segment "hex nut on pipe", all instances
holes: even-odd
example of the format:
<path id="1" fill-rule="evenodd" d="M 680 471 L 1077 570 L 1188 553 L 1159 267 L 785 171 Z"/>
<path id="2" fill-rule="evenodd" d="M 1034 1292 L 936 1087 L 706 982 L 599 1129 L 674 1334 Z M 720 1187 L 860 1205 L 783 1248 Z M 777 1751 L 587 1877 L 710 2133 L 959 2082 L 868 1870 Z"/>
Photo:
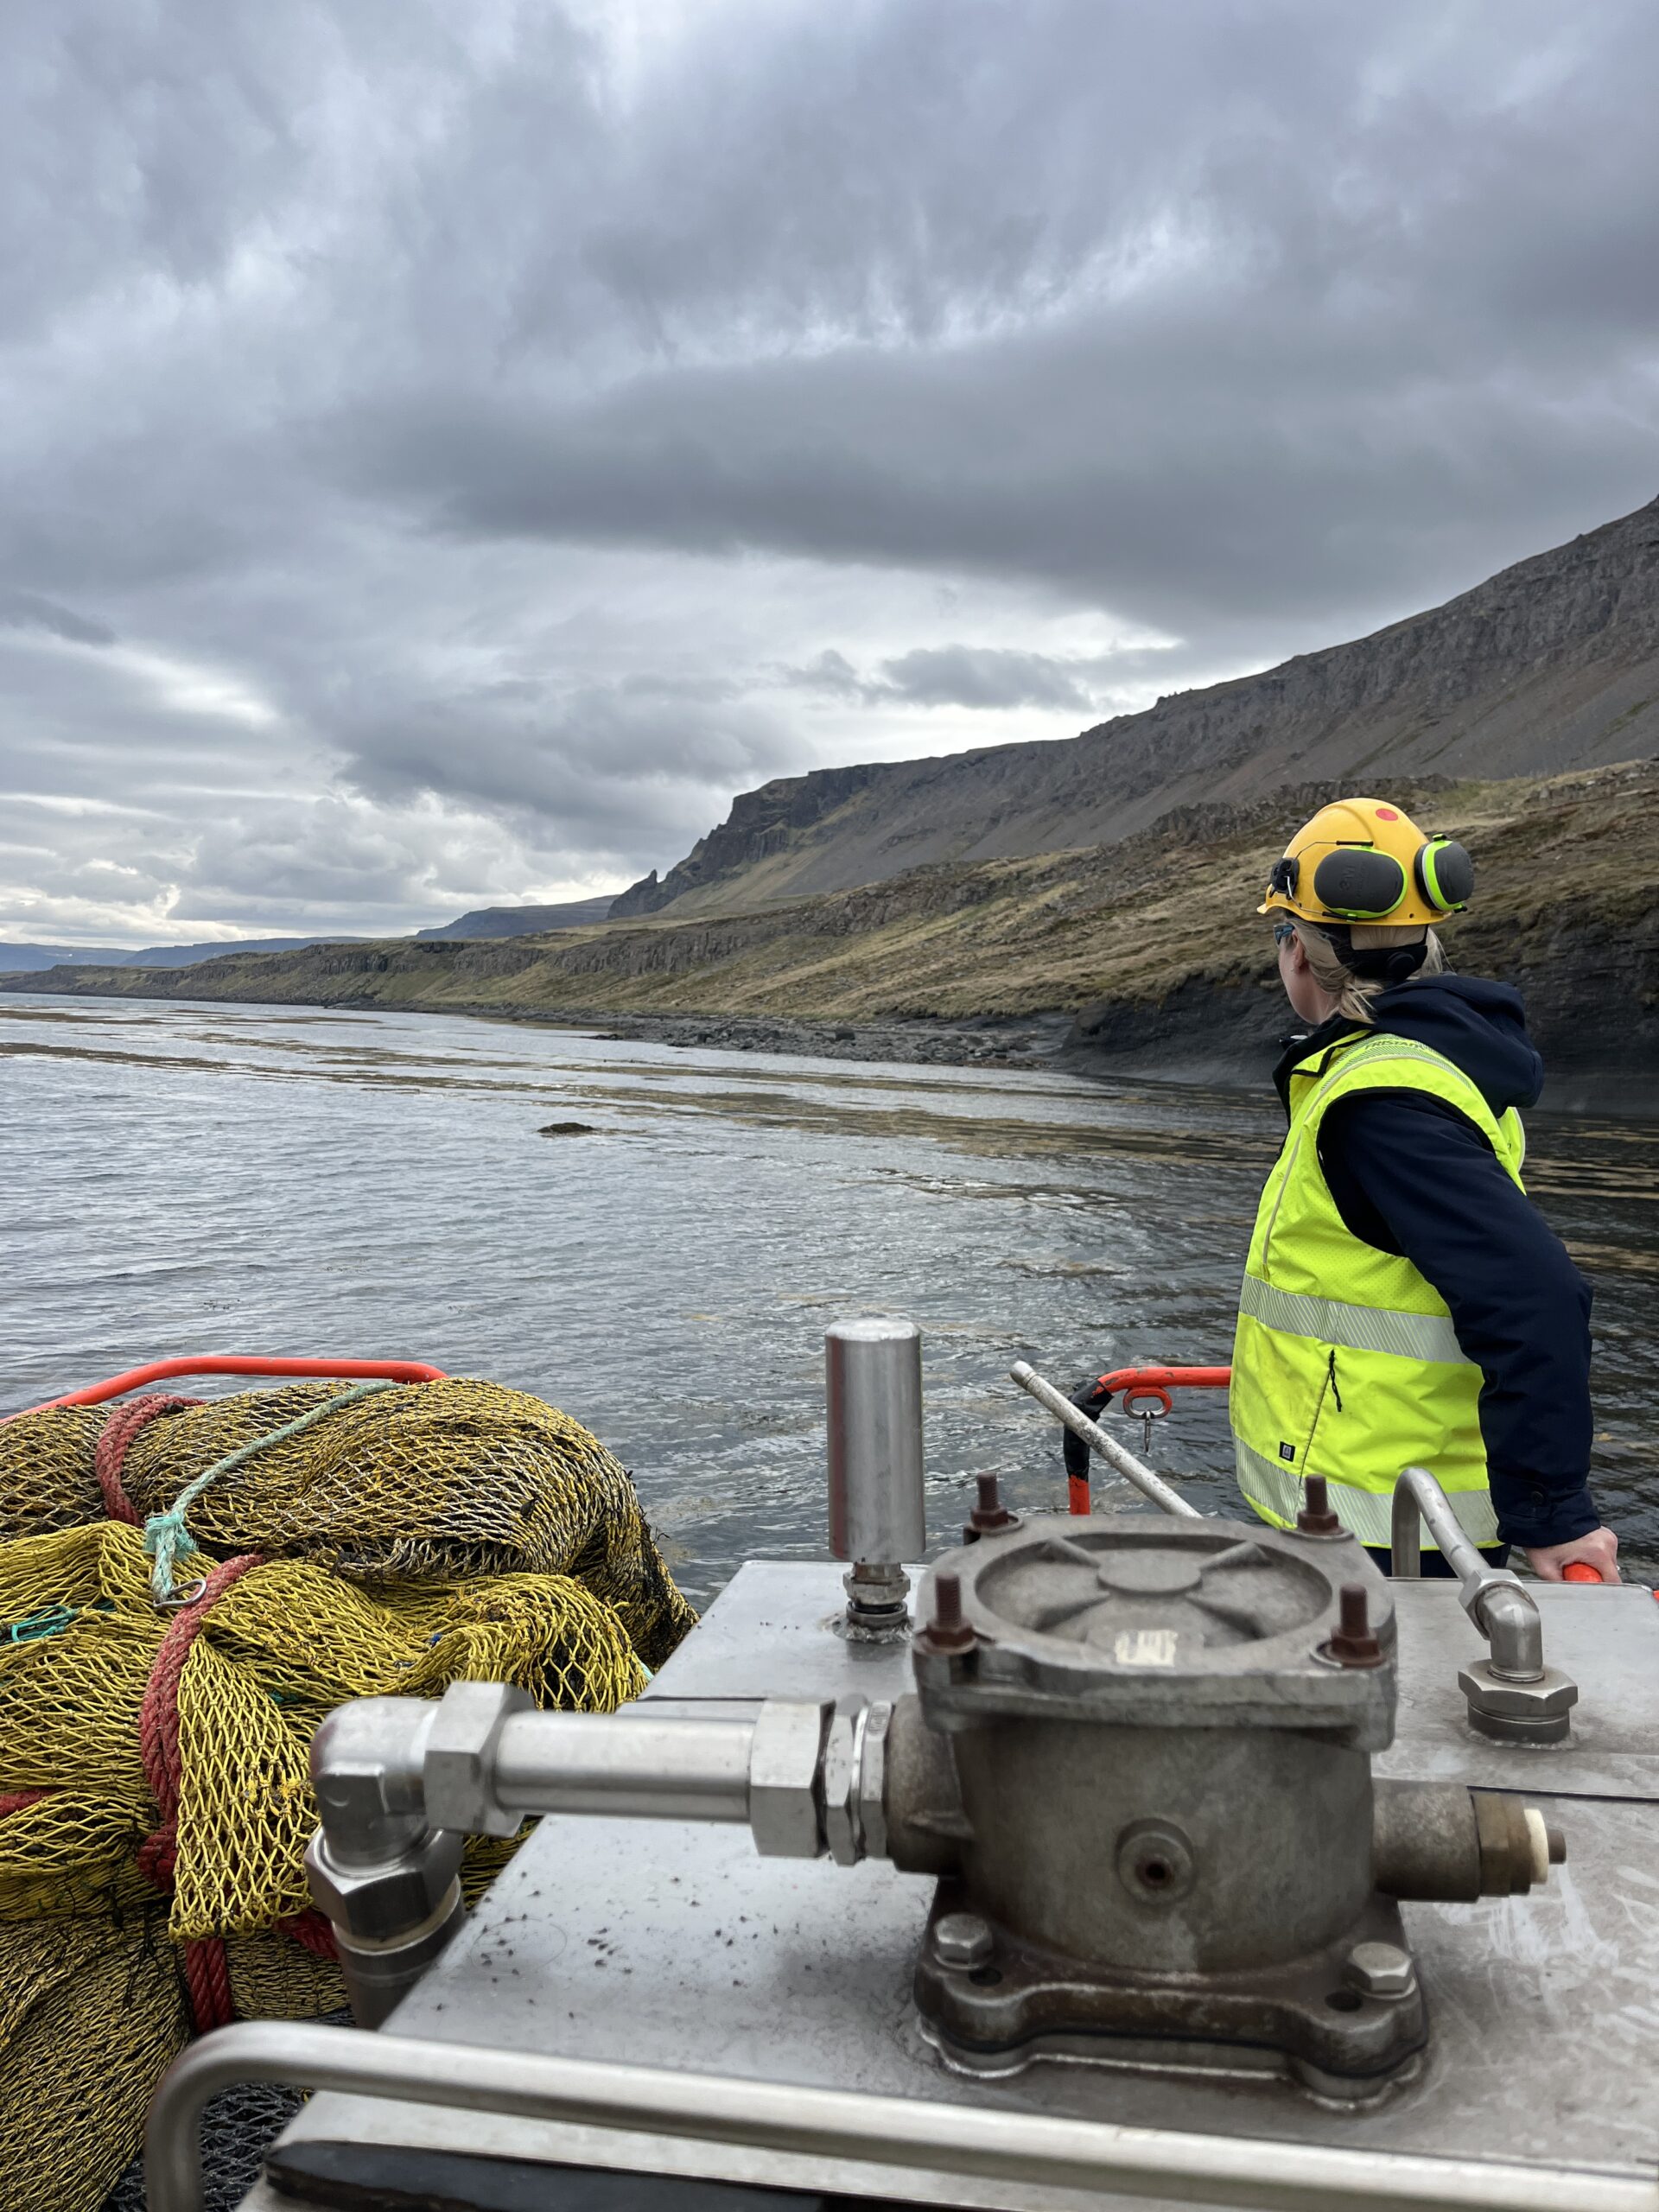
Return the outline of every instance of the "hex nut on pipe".
<path id="1" fill-rule="evenodd" d="M 423 1769 L 426 1816 L 434 1827 L 504 1838 L 518 1833 L 523 1814 L 501 1805 L 495 1791 L 495 1755 L 502 1725 L 510 1715 L 533 1709 L 533 1701 L 524 1689 L 499 1682 L 461 1681 L 450 1684 L 439 1705 L 426 1738 Z"/>
<path id="2" fill-rule="evenodd" d="M 458 1833 L 428 1832 L 396 1859 L 375 1867 L 339 1866 L 330 1857 L 326 1834 L 318 1832 L 307 1849 L 305 1865 L 310 1893 L 318 1909 L 350 1937 L 366 1944 L 393 1942 L 423 1925 L 440 1907 L 454 1882 L 461 1859 L 463 1839 Z"/>
<path id="3" fill-rule="evenodd" d="M 884 1700 L 868 1704 L 859 1697 L 839 1699 L 825 1735 L 820 1764 L 823 1838 L 831 1857 L 838 1865 L 854 1866 L 868 1856 L 886 1856 L 885 1822 L 881 1803 L 885 1764 L 885 1738 L 893 1707 Z"/>
<path id="4" fill-rule="evenodd" d="M 871 1703 L 863 1716 L 855 1762 L 856 1816 L 865 1857 L 887 1858 L 888 1852 L 885 1802 L 887 1770 L 887 1751 L 893 1710 L 893 1704 L 883 1700 Z"/>
<path id="5" fill-rule="evenodd" d="M 1576 1683 L 1557 1669 L 1545 1666 L 1535 1680 L 1516 1679 L 1497 1671 L 1489 1660 L 1470 1662 L 1459 1671 L 1459 1685 L 1465 1698 L 1470 1725 L 1478 1732 L 1498 1740 L 1548 1743 L 1564 1740 L 1569 1732 L 1571 1709 L 1579 1697 Z"/>
<path id="6" fill-rule="evenodd" d="M 768 1700 L 763 1706 L 753 1727 L 749 1768 L 749 1813 L 751 1831 L 758 1851 L 766 1856 L 819 1857 L 824 1850 L 817 1794 L 820 1758 L 835 1707 L 828 1703 Z"/>
<path id="7" fill-rule="evenodd" d="M 862 1732 L 864 1715 L 844 1700 L 838 1700 L 824 1734 L 821 1760 L 822 1836 L 830 1856 L 839 1866 L 853 1866 L 862 1856 L 857 1805 L 857 1777 L 858 1739 Z"/>

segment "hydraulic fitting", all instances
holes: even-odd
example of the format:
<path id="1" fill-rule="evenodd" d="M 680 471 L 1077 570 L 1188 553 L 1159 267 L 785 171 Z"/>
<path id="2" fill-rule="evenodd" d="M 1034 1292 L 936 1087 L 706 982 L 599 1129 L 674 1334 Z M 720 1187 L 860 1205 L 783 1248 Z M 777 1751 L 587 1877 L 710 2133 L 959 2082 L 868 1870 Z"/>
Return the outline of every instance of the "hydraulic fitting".
<path id="1" fill-rule="evenodd" d="M 1399 1900 L 1471 1901 L 1484 1896 L 1522 1895 L 1548 1881 L 1549 1866 L 1566 1861 L 1566 1842 L 1560 1831 L 1548 1824 L 1541 1810 L 1511 1793 L 1471 1789 L 1465 1785 L 1378 1779 L 1375 1785 L 1373 1850 L 1375 1878 L 1378 1889 Z"/>
<path id="2" fill-rule="evenodd" d="M 1490 1659 L 1468 1662 L 1459 1672 L 1459 1686 L 1465 1694 L 1470 1726 L 1496 1740 L 1548 1745 L 1564 1740 L 1570 1732 L 1571 1711 L 1578 1698 L 1577 1684 L 1557 1669 L 1541 1665 L 1535 1678 L 1517 1677 L 1500 1671 Z"/>
<path id="3" fill-rule="evenodd" d="M 824 1851 L 818 1800 L 820 1762 L 834 1709 L 832 1704 L 767 1700 L 755 1721 L 750 1751 L 748 1801 L 749 1826 L 757 1849 L 762 1855 L 817 1858 Z"/>
<path id="4" fill-rule="evenodd" d="M 497 1752 L 504 1724 L 513 1713 L 533 1711 L 533 1701 L 524 1690 L 503 1683 L 466 1681 L 451 1684 L 442 1698 L 426 1736 L 423 1773 L 426 1817 L 434 1827 L 503 1838 L 515 1834 L 524 1819 L 524 1809 L 501 1805 L 497 1792 Z"/>

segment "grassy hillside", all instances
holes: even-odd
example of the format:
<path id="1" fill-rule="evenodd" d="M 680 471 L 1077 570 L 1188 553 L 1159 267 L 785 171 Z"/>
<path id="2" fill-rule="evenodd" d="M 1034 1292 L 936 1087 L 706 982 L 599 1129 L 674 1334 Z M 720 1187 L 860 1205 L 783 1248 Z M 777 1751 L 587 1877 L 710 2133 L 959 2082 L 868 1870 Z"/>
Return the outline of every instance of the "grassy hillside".
<path id="1" fill-rule="evenodd" d="M 1179 809 L 1134 841 L 1029 858 L 922 868 L 887 881 L 752 912 L 685 920 L 645 918 L 540 938 L 479 943 L 428 941 L 326 946 L 281 956 L 238 956 L 182 971 L 73 969 L 0 982 L 0 987 L 95 994 L 594 1017 L 625 1014 L 763 1016 L 836 1021 L 908 1019 L 969 1020 L 1060 1011 L 1077 1016 L 1077 1039 L 1104 1052 L 1229 1051 L 1258 1041 L 1277 1014 L 1266 928 L 1253 910 L 1287 831 L 1331 791 L 1308 785 L 1245 809 Z M 1627 1069 L 1659 1061 L 1659 767 L 1646 762 L 1557 779 L 1390 785 L 1426 824 L 1460 836 L 1476 854 L 1479 879 L 1474 910 L 1447 931 L 1455 965 L 1513 978 L 1528 988 L 1536 1032 L 1559 1065 Z"/>

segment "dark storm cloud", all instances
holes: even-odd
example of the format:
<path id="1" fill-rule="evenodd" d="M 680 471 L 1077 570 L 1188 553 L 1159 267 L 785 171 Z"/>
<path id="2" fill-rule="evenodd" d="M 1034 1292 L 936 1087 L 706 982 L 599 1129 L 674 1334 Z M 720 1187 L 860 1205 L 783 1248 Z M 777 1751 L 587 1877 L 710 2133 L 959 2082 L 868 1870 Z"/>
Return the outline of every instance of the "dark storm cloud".
<path id="1" fill-rule="evenodd" d="M 30 592 L 14 592 L 0 595 L 0 627 L 38 630 L 70 643 L 92 646 L 111 645 L 116 642 L 115 633 L 106 625 L 90 620 Z"/>
<path id="2" fill-rule="evenodd" d="M 1659 19 L 1640 8 L 1598 8 L 1572 24 L 1537 7 L 1492 15 L 1420 8 L 1137 10 L 1090 5 L 1038 10 L 1029 35 L 1004 11 L 896 6 L 837 30 L 775 30 L 741 81 L 701 83 L 638 154 L 662 194 L 654 228 L 600 224 L 588 244 L 622 314 L 653 336 L 634 372 L 570 391 L 422 392 L 335 426 L 341 471 L 453 530 L 728 554 L 740 550 L 1041 579 L 1180 631 L 1300 624 L 1474 579 L 1485 563 L 1649 495 L 1655 477 L 1653 358 L 1659 307 L 1659 134 L 1639 127 L 1630 98 L 1659 57 Z M 715 164 L 690 159 L 694 130 L 740 154 Z"/>
<path id="3" fill-rule="evenodd" d="M 1018 8 L 894 0 L 830 10 L 804 0 L 357 0 L 275 10 L 248 0 L 15 0 L 0 16 L 0 793 L 21 794 L 0 865 L 0 931 L 10 936 L 429 920 L 450 905 L 617 880 L 676 858 L 742 785 L 825 760 L 1052 733 L 1146 696 L 1378 625 L 1649 497 L 1659 484 L 1659 134 L 1650 125 L 1659 16 L 1646 0 L 1494 8 L 1048 0 Z"/>

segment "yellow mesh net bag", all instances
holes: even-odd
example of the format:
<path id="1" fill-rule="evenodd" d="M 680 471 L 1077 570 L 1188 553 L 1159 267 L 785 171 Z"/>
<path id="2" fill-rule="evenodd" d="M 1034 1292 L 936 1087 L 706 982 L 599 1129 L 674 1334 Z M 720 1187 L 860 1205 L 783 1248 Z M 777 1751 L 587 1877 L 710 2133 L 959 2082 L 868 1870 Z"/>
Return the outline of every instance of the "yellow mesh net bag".
<path id="1" fill-rule="evenodd" d="M 92 2212 L 136 2151 L 155 2082 L 199 2017 L 192 1977 L 205 1947 L 217 1956 L 237 2017 L 313 2017 L 346 2001 L 336 1964 L 296 1936 L 321 1933 L 308 1910 L 302 1855 L 317 1820 L 306 1767 L 311 1732 L 329 1709 L 361 1694 L 439 1695 L 454 1680 L 510 1681 L 545 1707 L 608 1712 L 635 1694 L 696 1618 L 663 1565 L 626 1472 L 580 1425 L 526 1395 L 474 1382 L 441 1382 L 364 1396 L 216 1479 L 189 1508 L 180 1592 L 227 1556 L 260 1555 L 191 1617 L 187 1655 L 176 1664 L 181 1611 L 156 1609 L 141 1528 L 105 1518 L 96 1457 L 104 1413 L 59 1408 L 0 1425 L 0 2204 L 8 2212 Z M 130 1438 L 118 1480 L 140 1517 L 169 1510 L 187 1484 L 240 1446 L 283 1426 L 342 1386 L 302 1383 L 159 1415 Z M 172 1697 L 162 1700 L 175 1748 L 176 1803 L 169 1832 L 154 1787 L 159 1655 L 175 1634 Z M 470 1847 L 462 1885 L 476 1896 L 514 1847 L 481 1839 Z"/>

